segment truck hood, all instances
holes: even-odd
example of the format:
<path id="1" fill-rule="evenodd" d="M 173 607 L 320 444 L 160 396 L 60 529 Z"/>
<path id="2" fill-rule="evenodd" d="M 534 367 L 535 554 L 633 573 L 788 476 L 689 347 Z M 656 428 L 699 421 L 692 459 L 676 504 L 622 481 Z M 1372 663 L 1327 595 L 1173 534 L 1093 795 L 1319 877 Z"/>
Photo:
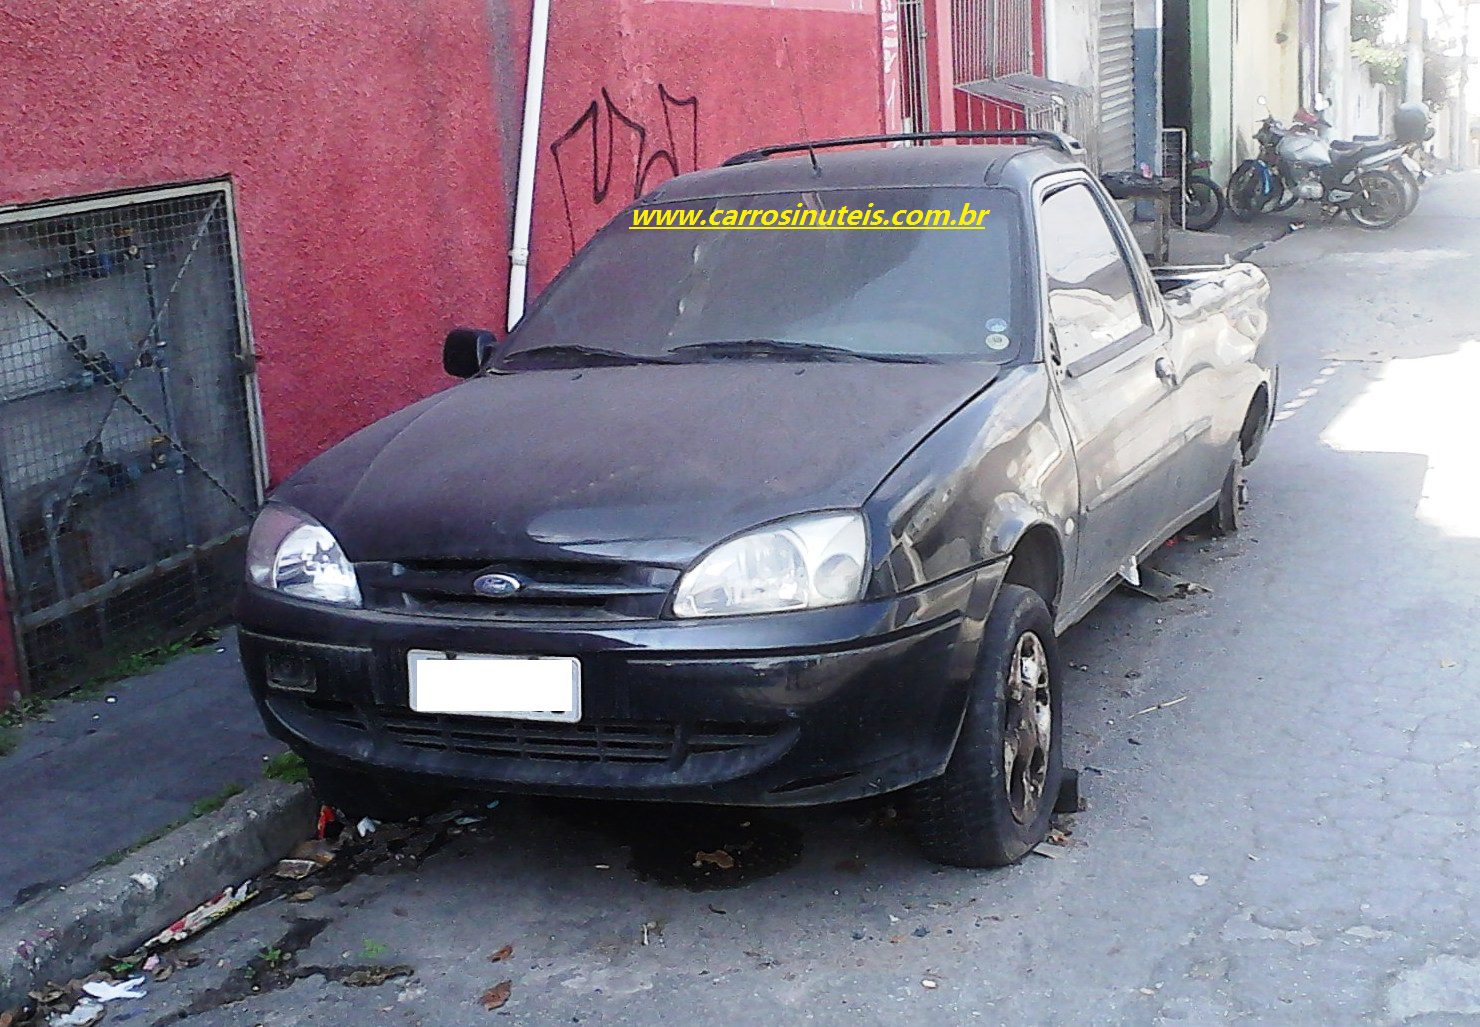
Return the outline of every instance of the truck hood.
<path id="1" fill-rule="evenodd" d="M 781 517 L 822 509 L 860 507 L 893 467 L 950 414 L 989 384 L 997 372 L 990 364 L 952 365 L 723 361 L 710 363 L 527 371 L 477 378 L 413 405 L 366 428 L 309 463 L 273 494 L 324 522 L 353 560 L 616 560 L 683 566 L 726 536 Z"/>

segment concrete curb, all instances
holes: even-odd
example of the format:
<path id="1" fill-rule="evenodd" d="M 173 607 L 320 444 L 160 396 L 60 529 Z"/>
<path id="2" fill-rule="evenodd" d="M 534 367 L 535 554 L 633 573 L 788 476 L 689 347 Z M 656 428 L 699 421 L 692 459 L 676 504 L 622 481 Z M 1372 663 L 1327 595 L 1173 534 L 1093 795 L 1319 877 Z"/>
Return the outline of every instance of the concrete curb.
<path id="1" fill-rule="evenodd" d="M 36 899 L 0 917 L 0 1012 L 24 1003 L 29 990 L 48 980 L 61 982 L 92 971 L 108 956 L 126 953 L 208 898 L 259 873 L 314 831 L 317 803 L 307 785 L 265 781 L 228 801 L 220 810 L 186 824 L 112 866 L 100 870 L 68 888 Z"/>

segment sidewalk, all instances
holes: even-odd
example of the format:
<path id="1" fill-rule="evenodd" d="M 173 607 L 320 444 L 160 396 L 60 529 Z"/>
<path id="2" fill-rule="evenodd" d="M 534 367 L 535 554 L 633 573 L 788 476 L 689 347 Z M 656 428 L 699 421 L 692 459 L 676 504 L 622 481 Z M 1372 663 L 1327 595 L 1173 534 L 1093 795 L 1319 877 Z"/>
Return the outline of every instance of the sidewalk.
<path id="1" fill-rule="evenodd" d="M 24 901 L 77 881 L 93 867 L 152 838 L 224 798 L 231 791 L 261 782 L 264 758 L 283 748 L 265 733 L 241 676 L 232 631 L 210 650 L 183 655 L 153 671 L 109 685 L 97 698 L 51 703 L 44 719 L 17 728 L 18 745 L 0 762 L 0 916 Z"/>
<path id="2" fill-rule="evenodd" d="M 1282 215 L 1264 215 L 1244 222 L 1227 213 L 1211 232 L 1195 232 L 1177 228 L 1171 228 L 1168 244 L 1168 264 L 1175 266 L 1204 265 L 1220 265 L 1231 259 L 1235 261 L 1246 259 L 1250 253 L 1289 234 L 1293 223 L 1303 226 L 1308 213 L 1297 209 Z M 1151 253 L 1155 228 L 1153 222 L 1135 221 L 1131 223 L 1132 232 L 1145 253 Z"/>

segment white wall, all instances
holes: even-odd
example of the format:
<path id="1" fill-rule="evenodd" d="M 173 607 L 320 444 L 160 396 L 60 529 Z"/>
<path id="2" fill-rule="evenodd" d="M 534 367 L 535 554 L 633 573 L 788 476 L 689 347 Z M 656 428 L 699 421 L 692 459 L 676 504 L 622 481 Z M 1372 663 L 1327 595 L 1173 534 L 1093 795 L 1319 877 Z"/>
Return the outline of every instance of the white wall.
<path id="1" fill-rule="evenodd" d="M 1096 83 L 1098 0 L 1046 0 L 1047 78 L 1092 90 Z"/>
<path id="2" fill-rule="evenodd" d="M 1259 148 L 1253 137 L 1267 112 L 1257 99 L 1263 95 L 1275 116 L 1288 124 L 1300 103 L 1299 48 L 1299 5 L 1297 0 L 1234 0 L 1235 17 L 1232 104 L 1233 106 L 1234 162 L 1256 155 Z"/>
<path id="3" fill-rule="evenodd" d="M 1327 118 L 1334 124 L 1333 137 L 1340 139 L 1351 139 L 1358 135 L 1386 137 L 1392 135 L 1392 115 L 1397 99 L 1396 90 L 1372 81 L 1369 66 L 1349 57 L 1342 93 L 1345 101 L 1340 110 L 1333 110 Z"/>

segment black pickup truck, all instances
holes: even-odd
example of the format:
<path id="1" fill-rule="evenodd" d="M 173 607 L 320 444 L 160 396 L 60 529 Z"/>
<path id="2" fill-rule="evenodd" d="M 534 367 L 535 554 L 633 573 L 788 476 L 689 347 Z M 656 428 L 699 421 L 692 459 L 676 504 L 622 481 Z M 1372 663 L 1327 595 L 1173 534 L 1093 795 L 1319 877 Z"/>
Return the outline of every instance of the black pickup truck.
<path id="1" fill-rule="evenodd" d="M 444 343 L 444 367 L 466 381 L 373 424 L 313 461 L 278 488 L 254 525 L 239 612 L 241 656 L 267 726 L 304 757 L 324 799 L 351 813 L 406 818 L 452 792 L 500 792 L 755 805 L 809 805 L 906 790 L 924 850 L 951 864 L 996 865 L 1018 860 L 1044 837 L 1062 775 L 1058 637 L 1169 536 L 1200 515 L 1218 532 L 1235 528 L 1241 468 L 1255 457 L 1275 409 L 1276 370 L 1264 346 L 1266 279 L 1255 267 L 1149 269 L 1074 141 L 1048 133 L 974 134 L 975 146 L 929 136 L 831 140 L 769 148 L 664 183 L 594 236 L 507 337 L 455 329 Z M 928 225 L 931 211 L 990 211 L 968 228 Z"/>

